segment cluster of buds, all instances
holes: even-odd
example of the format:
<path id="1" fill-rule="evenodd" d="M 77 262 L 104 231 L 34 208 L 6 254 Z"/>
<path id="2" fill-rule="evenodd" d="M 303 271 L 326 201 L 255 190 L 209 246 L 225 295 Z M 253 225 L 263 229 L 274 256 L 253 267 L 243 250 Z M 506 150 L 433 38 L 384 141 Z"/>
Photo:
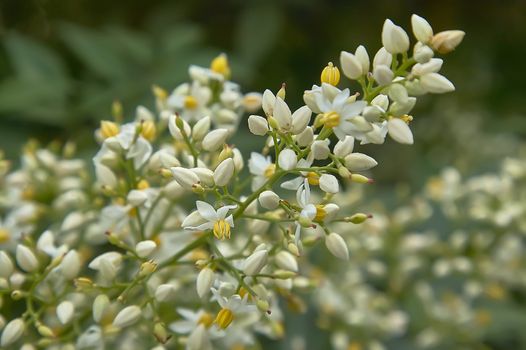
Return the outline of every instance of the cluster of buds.
<path id="1" fill-rule="evenodd" d="M 304 312 L 306 305 L 299 292 L 313 290 L 321 281 L 308 266 L 310 248 L 319 246 L 346 266 L 350 256 L 347 238 L 349 228 L 371 221 L 371 215 L 345 208 L 346 196 L 373 182 L 369 171 L 378 164 L 374 158 L 355 150 L 355 143 L 383 143 L 387 132 L 398 143 L 413 144 L 413 135 L 408 126 L 417 95 L 452 91 L 452 83 L 437 73 L 443 61 L 432 56 L 450 51 L 460 42 L 459 32 L 433 34 L 425 19 L 413 17 L 413 30 L 417 39 L 413 57 L 408 57 L 409 40 L 405 32 L 388 20 L 382 32 L 383 47 L 376 55 L 371 65 L 366 49 L 360 45 L 355 54 L 341 52 L 343 75 L 362 84 L 363 91 L 352 95 L 349 88 L 339 89 L 340 71 L 332 62 L 321 72 L 321 84 L 303 93 L 305 105 L 291 109 L 286 101 L 285 84 L 276 92 L 242 94 L 237 84 L 229 81 L 231 73 L 226 55 L 215 57 L 209 68 L 190 66 L 190 81 L 175 88 L 171 94 L 158 86 L 153 87 L 157 111 L 138 106 L 133 122 L 124 123 L 123 109 L 117 102 L 113 107 L 113 120 L 103 120 L 95 135 L 101 147 L 93 159 L 95 180 L 84 174 L 83 161 L 61 160 L 50 151 L 35 150 L 26 157 L 33 162 L 12 173 L 1 172 L 8 196 L 7 209 L 0 236 L 8 244 L 0 253 L 0 296 L 25 304 L 25 311 L 18 313 L 19 308 L 1 309 L 1 347 L 15 346 L 27 341 L 48 349 L 138 348 L 183 346 L 191 350 L 255 346 L 260 334 L 276 340 L 285 336 L 283 299 L 291 311 Z M 262 113 L 249 115 L 248 124 L 251 133 L 265 138 L 263 149 L 245 158 L 240 149 L 228 143 L 245 111 L 254 114 L 262 107 Z M 19 217 L 33 210 L 41 215 L 28 223 Z M 396 313 L 391 315 L 396 330 L 403 317 Z M 24 195 L 26 187 L 35 191 L 32 196 Z M 357 305 L 368 300 L 357 298 Z"/>

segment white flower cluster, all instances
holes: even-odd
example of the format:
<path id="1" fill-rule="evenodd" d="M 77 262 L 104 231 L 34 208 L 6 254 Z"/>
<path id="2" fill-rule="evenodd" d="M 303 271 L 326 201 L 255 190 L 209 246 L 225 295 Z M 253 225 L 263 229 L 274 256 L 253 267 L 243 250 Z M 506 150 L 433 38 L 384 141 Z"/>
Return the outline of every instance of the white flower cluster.
<path id="1" fill-rule="evenodd" d="M 361 94 L 338 88 L 341 72 L 331 63 L 321 72 L 321 85 L 304 92 L 305 105 L 293 110 L 287 105 L 285 86 L 276 92 L 243 94 L 231 80 L 227 56 L 219 55 L 208 68 L 190 66 L 191 82 L 178 86 L 171 94 L 155 85 L 156 112 L 138 106 L 134 121 L 123 124 L 122 107 L 114 105 L 114 121 L 104 120 L 95 135 L 101 146 L 93 160 L 95 181 L 89 180 L 83 161 L 70 159 L 71 151 L 65 146 L 63 160 L 54 149 L 27 148 L 21 171 L 2 172 L 5 211 L 0 238 L 4 248 L 0 253 L 0 300 L 16 300 L 23 308 L 2 308 L 0 346 L 7 347 L 27 341 L 46 349 L 154 348 L 181 346 L 193 350 L 254 346 L 259 333 L 273 339 L 284 337 L 283 311 L 278 299 L 285 299 L 292 310 L 304 310 L 304 303 L 296 292 L 312 288 L 315 283 L 303 268 L 308 258 L 307 248 L 322 242 L 333 256 L 348 261 L 350 252 L 343 236 L 350 225 L 363 223 L 371 216 L 340 209 L 353 183 L 372 183 L 365 173 L 378 164 L 373 158 L 355 150 L 355 139 L 362 143 L 383 143 L 387 132 L 396 141 L 410 145 L 414 139 L 408 125 L 418 94 L 453 91 L 453 84 L 437 73 L 443 62 L 433 54 L 451 52 L 460 42 L 464 32 L 450 31 L 434 34 L 426 20 L 413 16 L 413 31 L 417 40 L 410 58 L 408 37 L 404 30 L 387 20 L 382 31 L 382 47 L 371 62 L 365 48 L 360 45 L 355 53 L 341 52 L 343 75 L 362 84 Z M 253 152 L 247 161 L 239 149 L 227 143 L 245 111 L 254 113 L 262 107 L 263 113 L 247 117 L 250 133 L 266 137 L 262 153 Z M 405 317 L 395 312 L 388 327 L 399 329 Z M 369 302 L 367 297 L 353 300 L 360 307 Z"/>

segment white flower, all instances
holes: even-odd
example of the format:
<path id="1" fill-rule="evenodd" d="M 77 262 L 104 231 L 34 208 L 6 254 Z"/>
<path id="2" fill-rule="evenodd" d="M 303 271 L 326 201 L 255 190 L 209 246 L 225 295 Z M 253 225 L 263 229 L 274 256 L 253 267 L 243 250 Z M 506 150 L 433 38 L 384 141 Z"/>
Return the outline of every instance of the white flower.
<path id="1" fill-rule="evenodd" d="M 220 148 L 225 142 L 228 136 L 229 132 L 227 129 L 217 129 L 208 133 L 204 138 L 202 142 L 203 149 L 209 151 L 214 151 Z"/>
<path id="2" fill-rule="evenodd" d="M 224 186 L 228 185 L 234 173 L 235 168 L 234 164 L 234 160 L 231 158 L 227 158 L 220 163 L 215 170 L 213 175 L 214 181 L 217 186 Z"/>
<path id="3" fill-rule="evenodd" d="M 24 271 L 28 272 L 32 272 L 36 271 L 39 267 L 39 263 L 34 253 L 27 247 L 18 243 L 16 250 L 16 259 L 18 264 Z"/>
<path id="4" fill-rule="evenodd" d="M 430 73 L 424 75 L 420 77 L 419 81 L 421 85 L 427 92 L 434 93 L 444 93 L 454 91 L 455 89 L 454 85 L 445 77 L 437 73 Z"/>
<path id="5" fill-rule="evenodd" d="M 14 267 L 13 263 L 11 259 L 7 253 L 3 251 L 0 251 L 0 277 L 5 278 L 9 278 L 13 272 L 14 271 Z"/>
<path id="6" fill-rule="evenodd" d="M 345 260 L 349 260 L 349 254 L 347 246 L 343 238 L 338 234 L 333 232 L 326 236 L 325 241 L 326 246 L 329 251 L 335 256 L 341 259 Z"/>
<path id="7" fill-rule="evenodd" d="M 177 289 L 177 285 L 176 285 L 172 283 L 165 283 L 167 284 L 162 284 L 157 287 L 155 291 L 155 299 L 160 302 L 164 302 L 172 300 L 175 297 Z"/>
<path id="8" fill-rule="evenodd" d="M 357 79 L 365 73 L 362 70 L 362 65 L 360 61 L 354 54 L 344 51 L 342 51 L 340 55 L 340 61 L 343 72 L 347 77 L 353 80 Z"/>
<path id="9" fill-rule="evenodd" d="M 218 239 L 230 238 L 231 231 L 231 227 L 234 227 L 233 215 L 227 216 L 229 210 L 235 209 L 237 205 L 227 205 L 220 208 L 216 211 L 210 204 L 202 201 L 197 201 L 196 204 L 198 213 L 206 222 L 197 226 L 186 226 L 185 229 L 198 231 L 213 230 L 214 236 Z"/>
<path id="10" fill-rule="evenodd" d="M 157 247 L 157 245 L 154 241 L 150 240 L 145 240 L 137 243 L 135 249 L 138 256 L 142 258 L 148 257 Z"/>
<path id="11" fill-rule="evenodd" d="M 61 323 L 64 325 L 70 322 L 74 314 L 75 308 L 73 303 L 69 301 L 63 301 L 58 305 L 56 310 L 57 316 Z"/>
<path id="12" fill-rule="evenodd" d="M 4 327 L 0 341 L 0 345 L 3 347 L 7 347 L 15 342 L 21 337 L 25 330 L 25 326 L 24 322 L 22 318 L 17 318 L 12 320 Z"/>
<path id="13" fill-rule="evenodd" d="M 213 284 L 215 279 L 215 275 L 212 269 L 205 267 L 199 273 L 197 277 L 196 283 L 196 287 L 197 293 L 198 294 L 200 298 L 204 298 L 209 292 Z"/>
<path id="14" fill-rule="evenodd" d="M 254 176 L 252 180 L 252 190 L 254 191 L 258 189 L 265 184 L 268 179 L 274 174 L 275 170 L 275 164 L 272 163 L 270 156 L 265 157 L 259 153 L 252 152 L 249 161 L 248 165 L 250 172 Z"/>
<path id="15" fill-rule="evenodd" d="M 396 26 L 390 19 L 386 19 L 383 26 L 382 33 L 382 43 L 386 50 L 392 54 L 402 53 L 407 51 L 409 48 L 409 38 L 406 32 L 400 26 Z"/>
<path id="16" fill-rule="evenodd" d="M 335 176 L 328 174 L 322 174 L 319 180 L 319 185 L 321 190 L 328 193 L 338 193 L 339 191 L 339 185 L 338 181 Z"/>
<path id="17" fill-rule="evenodd" d="M 351 153 L 345 157 L 345 166 L 351 171 L 363 171 L 375 167 L 378 163 L 371 157 L 361 153 Z"/>
<path id="18" fill-rule="evenodd" d="M 255 135 L 260 136 L 264 136 L 269 130 L 269 128 L 268 123 L 266 119 L 260 116 L 256 115 L 250 115 L 248 119 L 248 124 L 250 132 Z"/>
<path id="19" fill-rule="evenodd" d="M 287 148 L 281 151 L 278 158 L 278 164 L 281 169 L 288 171 L 294 169 L 297 163 L 297 157 L 296 153 L 292 150 Z"/>
<path id="20" fill-rule="evenodd" d="M 265 191 L 264 191 L 259 195 L 258 200 L 261 206 L 266 209 L 273 210 L 277 208 L 279 206 L 280 198 L 275 192 L 269 190 Z"/>
<path id="21" fill-rule="evenodd" d="M 196 81 L 194 81 L 191 86 L 187 84 L 184 84 L 177 88 L 168 98 L 167 103 L 170 108 L 179 113 L 184 120 L 189 121 L 193 121 L 210 114 L 210 110 L 206 107 L 211 98 L 211 90 L 207 86 L 203 86 Z"/>
<path id="22" fill-rule="evenodd" d="M 317 210 L 315 205 L 310 203 L 310 187 L 307 179 L 305 179 L 304 183 L 298 188 L 297 192 L 296 197 L 298 204 L 302 209 L 296 222 L 295 239 L 296 245 L 299 246 L 300 244 L 301 226 L 308 227 L 312 225 L 312 221 L 316 216 Z"/>
<path id="23" fill-rule="evenodd" d="M 123 308 L 118 314 L 117 314 L 112 323 L 113 327 L 123 328 L 131 325 L 138 321 L 141 316 L 141 307 L 134 305 Z"/>
<path id="24" fill-rule="evenodd" d="M 248 257 L 244 260 L 242 270 L 247 276 L 251 276 L 256 275 L 264 268 L 267 263 L 268 257 L 268 252 L 265 248 L 254 252 Z"/>
<path id="25" fill-rule="evenodd" d="M 432 39 L 433 35 L 433 30 L 431 26 L 426 19 L 415 14 L 411 15 L 411 21 L 413 32 L 418 41 L 422 42 L 422 43 L 426 44 Z"/>
<path id="26" fill-rule="evenodd" d="M 80 256 L 76 250 L 70 250 L 64 257 L 61 262 L 59 266 L 60 271 L 62 276 L 63 276 L 67 279 L 71 279 L 75 278 L 78 274 L 80 270 L 81 266 Z"/>
<path id="27" fill-rule="evenodd" d="M 222 308 L 218 314 L 214 322 L 215 322 L 219 329 L 223 329 L 227 328 L 233 320 L 236 315 L 239 314 L 251 312 L 257 312 L 256 306 L 247 303 L 248 297 L 248 292 L 243 298 L 238 294 L 234 294 L 227 298 L 223 296 L 214 288 L 210 289 L 218 303 Z"/>
<path id="28" fill-rule="evenodd" d="M 280 131 L 287 132 L 291 130 L 292 126 L 292 114 L 290 109 L 286 103 L 279 97 L 277 97 L 274 105 L 273 112 L 273 116 L 277 123 Z"/>
<path id="29" fill-rule="evenodd" d="M 388 121 L 388 125 L 389 135 L 396 141 L 403 144 L 413 144 L 413 135 L 407 123 L 402 120 L 398 118 L 393 118 Z"/>
<path id="30" fill-rule="evenodd" d="M 296 272 L 298 272 L 298 263 L 295 257 L 290 253 L 284 250 L 283 250 L 276 254 L 275 259 L 276 263 L 280 268 L 291 271 Z"/>

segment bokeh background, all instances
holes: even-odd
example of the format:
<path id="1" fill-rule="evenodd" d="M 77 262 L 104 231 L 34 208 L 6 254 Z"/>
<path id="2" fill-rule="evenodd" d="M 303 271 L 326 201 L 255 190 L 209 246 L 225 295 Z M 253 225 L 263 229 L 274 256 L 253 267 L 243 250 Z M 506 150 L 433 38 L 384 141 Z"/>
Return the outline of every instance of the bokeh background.
<path id="1" fill-rule="evenodd" d="M 409 147 L 388 141 L 386 146 L 366 146 L 364 152 L 373 155 L 381 165 L 373 174 L 378 183 L 373 195 L 389 197 L 393 191 L 418 192 L 428 178 L 447 166 L 455 166 L 466 176 L 496 170 L 504 157 L 518 155 L 523 146 L 526 134 L 525 71 L 526 1 L 393 1 L 389 0 L 357 1 L 288 0 L 284 1 L 202 1 L 138 0 L 116 1 L 94 0 L 0 0 L 0 147 L 9 159 L 16 159 L 24 143 L 31 137 L 43 142 L 75 140 L 83 157 L 90 158 L 96 148 L 93 132 L 100 120 L 109 118 L 113 100 L 121 101 L 129 118 L 133 117 L 137 104 L 154 107 L 150 87 L 155 83 L 169 90 L 187 79 L 187 66 L 192 63 L 206 66 L 220 51 L 228 54 L 233 69 L 233 80 L 240 83 L 245 91 L 277 90 L 283 81 L 287 83 L 287 99 L 290 105 L 299 107 L 303 90 L 318 82 L 320 70 L 330 61 L 338 62 L 340 50 L 353 51 L 360 44 L 364 44 L 371 54 L 379 48 L 382 23 L 386 17 L 410 30 L 410 14 L 416 13 L 428 19 L 436 31 L 447 29 L 463 29 L 467 34 L 462 45 L 447 57 L 442 71 L 457 87 L 456 93 L 421 98 L 414 112 L 415 146 Z M 245 152 L 259 146 L 251 143 L 249 135 L 241 130 L 234 140 Z M 508 344 L 526 344 L 503 342 L 502 349 L 509 349 Z M 518 304 L 526 303 L 523 293 Z"/>

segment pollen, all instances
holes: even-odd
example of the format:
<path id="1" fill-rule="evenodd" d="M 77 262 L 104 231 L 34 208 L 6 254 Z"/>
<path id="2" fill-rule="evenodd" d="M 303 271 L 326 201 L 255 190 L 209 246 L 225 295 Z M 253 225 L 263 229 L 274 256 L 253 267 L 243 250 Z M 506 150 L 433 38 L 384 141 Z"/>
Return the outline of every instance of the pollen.
<path id="1" fill-rule="evenodd" d="M 104 139 L 115 136 L 119 133 L 119 125 L 116 123 L 109 121 L 105 120 L 101 121 L 100 129 L 101 135 Z"/>
<path id="2" fill-rule="evenodd" d="M 197 108 L 198 104 L 198 102 L 196 98 L 190 95 L 184 97 L 184 107 L 187 109 L 193 110 L 193 109 Z"/>
<path id="3" fill-rule="evenodd" d="M 326 209 L 325 211 L 324 205 L 316 205 L 316 214 L 314 220 L 320 222 L 322 222 L 325 218 L 327 214 Z"/>
<path id="4" fill-rule="evenodd" d="M 276 166 L 275 164 L 271 164 L 265 169 L 264 174 L 264 176 L 267 178 L 269 178 L 273 176 L 275 172 Z"/>
<path id="5" fill-rule="evenodd" d="M 322 70 L 321 77 L 320 76 L 321 83 L 326 83 L 335 86 L 339 83 L 340 79 L 340 74 L 339 69 L 335 66 L 334 66 L 332 62 L 329 62 L 327 66 Z"/>
<path id="6" fill-rule="evenodd" d="M 213 316 L 209 313 L 206 312 L 202 314 L 197 323 L 200 324 L 204 325 L 207 329 L 208 328 L 213 324 L 214 320 Z"/>
<path id="7" fill-rule="evenodd" d="M 319 181 L 320 177 L 316 172 L 309 172 L 306 177 L 310 185 L 319 185 Z"/>
<path id="8" fill-rule="evenodd" d="M 414 118 L 410 115 L 408 115 L 406 114 L 399 118 L 402 120 L 407 124 L 409 124 L 413 119 Z"/>
<path id="9" fill-rule="evenodd" d="M 139 181 L 137 185 L 137 189 L 142 190 L 148 189 L 150 186 L 147 180 L 142 179 L 142 180 Z"/>
<path id="10" fill-rule="evenodd" d="M 153 141 L 155 139 L 157 131 L 156 126 L 154 122 L 150 120 L 147 120 L 142 122 L 142 127 L 141 134 L 145 139 L 149 141 Z"/>
<path id="11" fill-rule="evenodd" d="M 224 219 L 220 219 L 214 223 L 213 229 L 213 233 L 216 238 L 221 240 L 230 238 L 231 230 L 230 224 L 225 221 Z"/>
<path id="12" fill-rule="evenodd" d="M 10 234 L 8 230 L 3 228 L 1 228 L 0 231 L 0 244 L 2 244 L 8 242 L 10 238 Z"/>
<path id="13" fill-rule="evenodd" d="M 332 127 L 330 128 L 337 127 L 340 123 L 340 116 L 337 112 L 331 111 L 333 112 L 329 112 L 324 115 L 324 124 L 328 127 Z"/>
<path id="14" fill-rule="evenodd" d="M 221 54 L 215 58 L 211 61 L 210 68 L 213 71 L 222 75 L 226 78 L 228 79 L 230 76 L 231 72 L 228 60 L 226 54 Z"/>
<path id="15" fill-rule="evenodd" d="M 214 321 L 220 329 L 226 329 L 232 322 L 234 318 L 233 312 L 230 309 L 226 308 L 222 308 L 218 313 Z"/>

